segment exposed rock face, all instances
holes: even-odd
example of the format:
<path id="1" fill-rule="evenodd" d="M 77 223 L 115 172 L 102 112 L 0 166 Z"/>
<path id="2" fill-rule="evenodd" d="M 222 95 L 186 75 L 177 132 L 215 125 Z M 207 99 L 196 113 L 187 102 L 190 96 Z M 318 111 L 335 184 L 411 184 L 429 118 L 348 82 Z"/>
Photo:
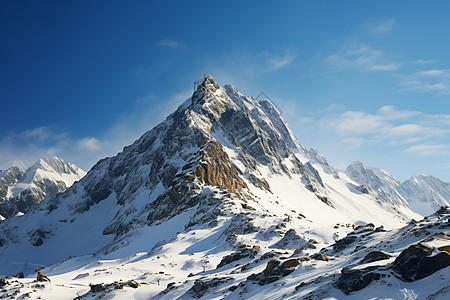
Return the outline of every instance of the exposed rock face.
<path id="1" fill-rule="evenodd" d="M 225 189 L 232 193 L 235 193 L 244 189 L 248 189 L 247 185 L 240 177 L 236 169 L 231 162 L 228 156 L 223 149 L 221 144 L 216 141 L 209 141 L 204 148 L 202 157 L 196 169 L 195 174 L 201 183 L 216 186 Z"/>
<path id="2" fill-rule="evenodd" d="M 403 279 L 407 281 L 413 281 L 430 275 L 437 271 L 450 265 L 450 255 L 445 252 L 441 252 L 435 255 L 431 256 L 434 248 L 424 243 L 419 243 L 411 246 L 404 250 L 395 260 L 393 269 L 400 274 Z"/>

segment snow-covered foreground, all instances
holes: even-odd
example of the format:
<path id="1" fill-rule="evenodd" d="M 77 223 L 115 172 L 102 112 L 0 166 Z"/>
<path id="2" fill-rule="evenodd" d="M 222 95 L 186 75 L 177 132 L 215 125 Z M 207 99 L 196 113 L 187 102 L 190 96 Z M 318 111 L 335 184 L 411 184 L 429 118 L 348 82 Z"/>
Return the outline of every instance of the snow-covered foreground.
<path id="1" fill-rule="evenodd" d="M 30 273 L 23 279 L 9 278 L 10 283 L 2 288 L 1 296 L 28 297 L 32 299 L 73 299 L 77 297 L 84 299 L 98 298 L 131 299 L 173 299 L 177 298 L 230 299 L 326 299 L 446 299 L 450 296 L 448 268 L 441 269 L 427 277 L 410 282 L 400 279 L 401 275 L 392 269 L 395 259 L 406 248 L 422 240 L 434 248 L 434 255 L 439 252 L 437 248 L 449 245 L 450 238 L 448 234 L 450 211 L 443 211 L 422 221 L 397 230 L 387 231 L 364 225 L 355 230 L 342 225 L 339 229 L 326 227 L 302 231 L 299 239 L 292 236 L 279 245 L 280 238 L 270 233 L 270 229 L 262 233 L 241 235 L 239 244 L 247 246 L 234 250 L 225 242 L 224 237 L 231 222 L 230 218 L 222 218 L 216 227 L 198 227 L 175 235 L 167 242 L 154 246 L 155 231 L 170 234 L 182 220 L 138 232 L 132 242 L 118 253 L 113 253 L 100 258 L 93 255 L 67 258 L 56 264 L 42 268 L 42 272 L 50 278 L 52 282 L 37 282 L 35 273 Z M 355 283 L 355 278 L 349 279 L 348 287 L 362 288 L 347 295 L 337 287 L 343 267 L 362 270 L 376 266 L 374 273 L 382 274 L 381 278 L 374 280 L 363 289 L 364 283 Z M 291 273 L 284 275 L 263 275 L 270 261 L 284 262 L 299 258 L 300 264 L 290 269 Z M 334 232 L 347 232 L 356 239 L 347 245 L 330 244 L 320 239 Z M 286 229 L 307 227 L 303 219 L 296 222 L 281 222 L 275 218 L 268 218 L 260 222 L 284 224 Z M 365 263 L 360 261 L 368 254 L 375 251 L 384 251 L 389 257 L 383 260 Z M 235 257 L 221 267 L 216 268 L 226 256 L 240 251 L 242 258 Z M 260 280 L 272 277 L 277 280 L 261 285 Z M 103 284 L 96 293 L 91 291 L 91 285 Z M 258 280 L 253 281 L 248 279 L 253 274 L 263 274 Z M 326 261 L 313 255 L 317 253 L 326 254 Z M 9 263 L 1 263 L 2 270 L 12 267 Z M 140 252 L 144 244 L 148 244 L 149 252 Z M 301 244 L 305 246 L 299 251 L 290 247 L 298 248 Z M 135 254 L 121 258 L 126 252 Z M 132 280 L 140 284 L 134 288 Z M 186 212 L 181 218 L 186 218 L 190 212 Z"/>

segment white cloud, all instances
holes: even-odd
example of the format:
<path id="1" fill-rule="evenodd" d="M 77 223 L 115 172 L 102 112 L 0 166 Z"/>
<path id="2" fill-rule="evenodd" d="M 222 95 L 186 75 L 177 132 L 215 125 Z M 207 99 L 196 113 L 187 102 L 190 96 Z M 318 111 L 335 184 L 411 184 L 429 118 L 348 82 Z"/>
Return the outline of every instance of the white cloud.
<path id="1" fill-rule="evenodd" d="M 406 152 L 410 152 L 415 153 L 422 156 L 426 156 L 445 155 L 450 154 L 450 145 L 444 144 L 420 144 L 408 148 L 404 151 Z"/>
<path id="2" fill-rule="evenodd" d="M 401 68 L 403 63 L 392 61 L 384 51 L 376 49 L 367 45 L 358 42 L 354 40 L 350 40 L 343 46 L 342 51 L 328 56 L 324 59 L 325 64 L 331 67 L 331 71 L 341 71 L 351 69 L 359 69 L 374 72 L 391 72 Z"/>
<path id="3" fill-rule="evenodd" d="M 410 75 L 404 75 L 400 77 L 401 79 L 399 86 L 405 90 L 416 91 L 435 92 L 442 95 L 450 95 L 450 74 L 449 70 L 441 69 L 430 69 L 416 72 Z"/>
<path id="4" fill-rule="evenodd" d="M 170 48 L 184 48 L 184 44 L 176 40 L 168 38 L 166 38 L 161 40 L 156 43 L 155 42 L 155 46 Z"/>
<path id="5" fill-rule="evenodd" d="M 269 70 L 273 71 L 277 71 L 282 68 L 290 64 L 295 60 L 296 56 L 297 55 L 287 53 L 283 56 L 278 56 L 270 58 L 269 59 L 269 66 L 270 64 Z"/>
<path id="6" fill-rule="evenodd" d="M 24 131 L 22 134 L 25 138 L 37 138 L 42 141 L 43 141 L 49 138 L 51 134 L 51 128 L 49 127 L 36 127 L 38 128 L 29 129 Z"/>
<path id="7" fill-rule="evenodd" d="M 101 146 L 101 142 L 97 139 L 93 137 L 87 137 L 78 141 L 77 143 L 80 150 L 89 151 L 96 151 L 100 150 Z"/>
<path id="8" fill-rule="evenodd" d="M 415 73 L 416 76 L 419 77 L 436 77 L 444 75 L 446 72 L 445 70 L 433 69 L 429 70 L 421 71 Z"/>
<path id="9" fill-rule="evenodd" d="M 414 111 L 403 111 L 391 106 L 385 106 L 380 108 L 377 112 L 373 114 L 359 111 L 348 111 L 338 114 L 326 115 L 321 122 L 326 131 L 337 133 L 344 141 L 349 141 L 354 148 L 365 145 L 386 143 L 390 145 L 406 145 L 411 149 L 419 143 L 422 144 L 427 141 L 435 141 L 448 139 L 450 135 L 450 131 L 448 127 L 447 121 L 450 115 L 434 115 L 426 114 Z"/>
<path id="10" fill-rule="evenodd" d="M 424 65 L 436 63 L 440 62 L 438 60 L 434 60 L 418 59 L 420 60 L 416 60 L 412 62 L 413 64 Z"/>
<path id="11" fill-rule="evenodd" d="M 385 34 L 390 32 L 393 30 L 395 23 L 396 25 L 396 20 L 392 18 L 391 19 L 379 20 L 369 25 L 369 31 L 373 34 Z"/>

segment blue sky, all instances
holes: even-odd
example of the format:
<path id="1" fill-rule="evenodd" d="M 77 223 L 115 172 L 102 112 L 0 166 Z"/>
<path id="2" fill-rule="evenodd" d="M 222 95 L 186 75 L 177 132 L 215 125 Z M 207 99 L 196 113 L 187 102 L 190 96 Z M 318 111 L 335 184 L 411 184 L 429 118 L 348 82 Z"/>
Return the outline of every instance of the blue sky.
<path id="1" fill-rule="evenodd" d="M 191 4 L 186 1 L 1 1 L 0 6 L 0 95 L 1 99 L 0 168 L 7 168 L 14 160 L 22 160 L 28 163 L 43 155 L 58 155 L 88 170 L 99 158 L 115 154 L 162 120 L 193 93 L 193 82 L 210 73 L 220 84 L 231 83 L 244 94 L 256 96 L 263 92 L 276 104 L 300 141 L 319 150 L 336 166 L 341 167 L 357 159 L 369 166 L 380 167 L 402 180 L 414 175 L 431 174 L 450 182 L 450 40 L 447 33 L 450 28 L 450 1 L 286 1 L 281 4 L 273 1 L 199 1 Z"/>

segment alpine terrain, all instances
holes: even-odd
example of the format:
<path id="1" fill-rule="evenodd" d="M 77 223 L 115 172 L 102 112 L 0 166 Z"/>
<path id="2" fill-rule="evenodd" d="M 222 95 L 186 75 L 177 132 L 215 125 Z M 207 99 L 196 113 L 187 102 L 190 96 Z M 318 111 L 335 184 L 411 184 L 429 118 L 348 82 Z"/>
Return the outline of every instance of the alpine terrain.
<path id="1" fill-rule="evenodd" d="M 39 203 L 48 195 L 63 192 L 76 181 L 80 179 L 87 173 L 75 165 L 65 161 L 58 157 L 47 158 L 45 157 L 36 162 L 33 166 L 25 169 L 14 166 L 4 171 L 0 171 L 0 219 L 4 219 L 18 214 L 20 215 L 27 212 L 33 205 Z"/>
<path id="2" fill-rule="evenodd" d="M 322 154 L 301 144 L 293 134 L 275 106 L 268 100 L 258 101 L 242 94 L 229 84 L 221 87 L 209 76 L 198 86 L 193 95 L 165 120 L 115 156 L 100 160 L 84 177 L 62 193 L 50 195 L 22 216 L 12 217 L 0 222 L 0 297 L 40 299 L 286 299 L 448 299 L 450 295 L 450 211 L 444 205 L 427 216 L 421 214 L 416 203 L 448 200 L 448 186 L 434 178 L 419 179 L 403 184 L 385 172 L 369 170 L 363 174 L 360 164 L 341 172 L 332 167 Z"/>

